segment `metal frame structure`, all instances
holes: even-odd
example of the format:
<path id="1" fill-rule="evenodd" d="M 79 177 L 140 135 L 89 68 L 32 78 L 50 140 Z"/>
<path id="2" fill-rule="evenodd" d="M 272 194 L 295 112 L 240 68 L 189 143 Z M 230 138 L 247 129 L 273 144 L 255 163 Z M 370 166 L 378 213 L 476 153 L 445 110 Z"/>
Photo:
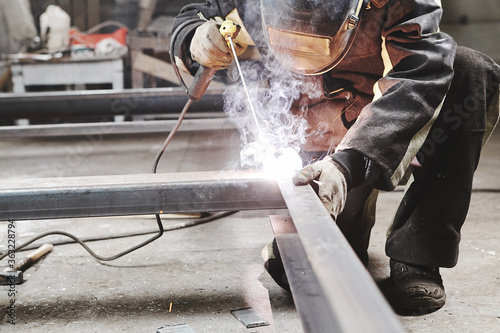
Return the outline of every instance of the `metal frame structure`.
<path id="1" fill-rule="evenodd" d="M 293 296 L 305 332 L 403 332 L 401 325 L 368 272 L 356 256 L 338 228 L 329 215 L 310 186 L 295 187 L 289 179 L 283 180 L 270 179 L 260 173 L 240 171 L 236 172 L 210 172 L 109 176 L 9 180 L 0 183 L 0 209 L 2 220 L 24 220 L 98 216 L 238 210 L 287 209 L 290 215 L 288 221 L 283 222 L 283 218 L 275 217 L 271 218 Z"/>

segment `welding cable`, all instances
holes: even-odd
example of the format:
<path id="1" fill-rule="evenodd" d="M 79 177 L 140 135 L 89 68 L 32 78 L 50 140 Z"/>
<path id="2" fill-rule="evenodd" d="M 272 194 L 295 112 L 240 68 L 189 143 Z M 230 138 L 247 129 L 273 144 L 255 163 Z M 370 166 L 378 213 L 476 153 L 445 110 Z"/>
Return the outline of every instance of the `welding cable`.
<path id="1" fill-rule="evenodd" d="M 174 127 L 169 134 L 156 156 L 153 164 L 152 173 L 156 173 L 158 165 L 159 162 L 161 158 L 167 147 L 177 132 L 186 114 L 186 113 L 193 102 L 193 100 L 189 99 L 188 100 L 183 109 Z"/>
<path id="2" fill-rule="evenodd" d="M 30 246 L 29 245 L 42 238 L 54 235 L 62 235 L 70 238 L 73 240 L 64 240 L 49 242 L 55 246 L 64 245 L 68 245 L 77 243 L 81 245 L 93 256 L 97 259 L 102 260 L 94 256 L 94 252 L 88 248 L 84 242 L 88 242 L 101 241 L 132 237 L 158 233 L 158 229 L 148 230 L 140 232 L 117 234 L 119 235 L 113 235 L 97 237 L 78 237 L 65 231 L 58 231 L 48 232 L 35 237 L 24 243 L 16 248 L 16 252 L 26 251 L 36 249 L 41 245 L 39 244 L 34 244 Z M 237 212 L 234 211 L 228 211 L 199 218 L 162 228 L 164 232 L 174 231 L 196 226 L 217 220 L 231 215 Z M 0 255 L 0 261 L 8 255 L 8 250 L 6 252 Z M 130 252 L 134 250 L 126 250 Z"/>
<path id="3" fill-rule="evenodd" d="M 159 162 L 162 156 L 170 142 L 177 132 L 187 112 L 191 105 L 194 101 L 192 99 L 188 99 L 188 100 L 180 114 L 177 122 L 160 149 L 155 159 L 153 164 L 152 173 L 156 173 Z M 174 43 L 180 31 L 186 26 L 200 21 L 196 19 L 187 21 L 180 25 L 172 34 L 170 41 L 170 58 L 171 64 L 177 77 L 179 81 L 180 86 L 184 88 L 185 92 L 188 93 L 189 88 L 188 88 L 181 75 L 178 67 L 175 60 L 174 52 L 171 51 L 174 49 Z"/>
<path id="4" fill-rule="evenodd" d="M 157 154 L 154 160 L 153 165 L 152 172 L 153 174 L 157 173 L 158 164 L 166 149 L 177 132 L 188 110 L 194 101 L 193 99 L 189 98 L 180 114 L 174 127 L 170 132 Z M 170 60 L 180 84 L 185 90 L 188 95 L 189 90 L 183 79 L 181 75 L 178 67 L 175 61 L 174 52 L 172 51 L 174 48 L 174 43 L 176 39 L 179 32 L 184 27 L 195 22 L 198 22 L 198 20 L 191 20 L 186 22 L 185 22 L 180 26 L 174 32 L 171 37 L 170 52 Z M 160 214 L 155 214 L 156 219 L 159 225 L 162 225 Z M 236 213 L 234 212 L 229 212 L 229 214 Z"/>
<path id="5" fill-rule="evenodd" d="M 155 231 L 157 234 L 151 238 L 129 249 L 115 255 L 108 257 L 104 257 L 99 255 L 94 252 L 81 240 L 77 237 L 67 232 L 61 231 L 53 231 L 45 233 L 33 238 L 27 242 L 16 248 L 16 252 L 24 248 L 35 241 L 41 238 L 51 235 L 60 235 L 68 237 L 72 239 L 77 243 L 81 245 L 90 254 L 95 258 L 101 261 L 111 261 L 119 258 L 140 248 L 148 244 L 161 237 L 164 231 L 163 226 L 160 219 L 157 218 L 157 222 L 159 227 L 159 232 Z M 8 255 L 8 251 L 0 256 L 0 260 Z"/>

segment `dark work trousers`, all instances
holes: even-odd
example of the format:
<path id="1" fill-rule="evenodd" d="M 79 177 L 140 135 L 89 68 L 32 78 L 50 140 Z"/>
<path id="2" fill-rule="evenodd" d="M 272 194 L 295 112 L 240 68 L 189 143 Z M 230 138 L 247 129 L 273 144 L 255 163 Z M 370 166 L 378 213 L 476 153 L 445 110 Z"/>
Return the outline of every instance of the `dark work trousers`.
<path id="1" fill-rule="evenodd" d="M 500 67 L 483 54 L 467 48 L 458 47 L 455 63 L 455 76 L 440 113 L 433 125 L 425 142 L 416 157 L 421 166 L 410 167 L 413 174 L 413 180 L 408 186 L 389 231 L 386 246 L 386 252 L 389 257 L 406 263 L 430 266 L 453 267 L 457 262 L 461 228 L 467 215 L 471 196 L 473 175 L 476 169 L 485 138 L 489 136 L 498 119 L 498 88 L 500 81 Z M 337 218 L 337 224 L 362 262 L 367 263 L 368 259 L 367 252 L 371 230 L 375 222 L 375 207 L 378 191 L 370 186 L 362 186 L 349 190 L 344 210 Z M 309 152 L 306 157 L 309 163 L 315 161 Z"/>
<path id="2" fill-rule="evenodd" d="M 467 48 L 459 47 L 454 65 L 455 75 L 439 116 L 434 123 L 424 144 L 417 155 L 418 162 L 422 165 L 413 170 L 413 181 L 409 186 L 397 211 L 388 235 L 386 246 L 386 252 L 389 257 L 407 263 L 429 266 L 452 267 L 457 264 L 461 228 L 465 220 L 470 202 L 473 176 L 478 164 L 482 147 L 498 121 L 498 89 L 500 81 L 500 67 L 482 53 Z"/>

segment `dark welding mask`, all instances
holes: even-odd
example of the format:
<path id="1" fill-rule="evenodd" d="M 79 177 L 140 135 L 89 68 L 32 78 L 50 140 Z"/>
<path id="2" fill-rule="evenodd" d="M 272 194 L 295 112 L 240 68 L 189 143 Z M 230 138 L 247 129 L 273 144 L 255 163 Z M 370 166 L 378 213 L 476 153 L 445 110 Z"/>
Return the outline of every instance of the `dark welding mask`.
<path id="1" fill-rule="evenodd" d="M 342 60 L 349 50 L 355 38 L 359 23 L 360 17 L 369 0 L 261 0 L 261 7 L 264 31 L 271 51 L 281 63 L 291 71 L 306 75 L 313 75 L 325 73 L 333 68 Z"/>

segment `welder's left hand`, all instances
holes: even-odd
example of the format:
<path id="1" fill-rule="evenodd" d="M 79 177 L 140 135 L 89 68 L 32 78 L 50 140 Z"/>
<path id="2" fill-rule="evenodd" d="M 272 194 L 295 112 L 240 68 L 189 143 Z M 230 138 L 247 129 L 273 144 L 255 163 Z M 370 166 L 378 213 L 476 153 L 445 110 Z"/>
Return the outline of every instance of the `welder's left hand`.
<path id="1" fill-rule="evenodd" d="M 316 180 L 318 185 L 318 195 L 321 201 L 330 214 L 335 218 L 341 213 L 345 205 L 347 194 L 347 184 L 346 179 L 342 171 L 341 167 L 328 156 L 322 160 L 310 165 L 306 166 L 293 177 L 293 183 L 296 185 L 305 185 L 310 183 L 314 180 Z"/>

